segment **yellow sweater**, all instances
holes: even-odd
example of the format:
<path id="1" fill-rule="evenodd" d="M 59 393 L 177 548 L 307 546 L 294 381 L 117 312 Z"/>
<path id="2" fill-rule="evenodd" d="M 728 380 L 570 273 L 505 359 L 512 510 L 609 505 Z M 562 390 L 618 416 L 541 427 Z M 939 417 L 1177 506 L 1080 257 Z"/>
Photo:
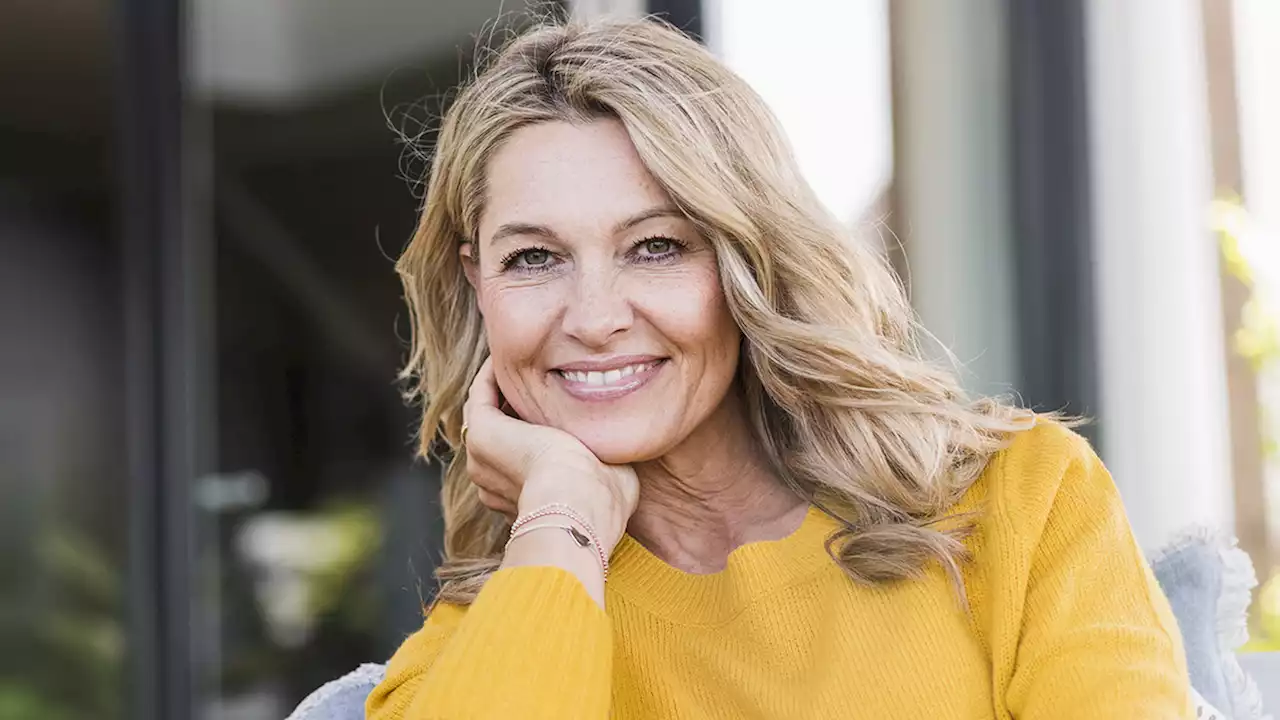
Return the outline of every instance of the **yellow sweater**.
<path id="1" fill-rule="evenodd" d="M 923 579 L 872 588 L 856 585 L 827 557 L 823 540 L 837 525 L 813 509 L 798 531 L 781 540 L 748 544 L 731 553 L 726 569 L 713 575 L 691 575 L 668 566 L 628 536 L 615 550 L 606 596 L 607 613 L 594 604 L 575 577 L 557 568 L 525 567 L 499 571 L 469 608 L 441 604 L 390 661 L 386 679 L 368 698 L 369 720 L 424 720 L 428 718 L 955 718 L 1135 720 L 1192 717 L 1182 645 L 1171 611 L 1139 552 L 1112 479 L 1083 439 L 1058 425 L 1043 422 L 997 456 L 957 509 L 983 511 L 965 578 L 973 613 L 964 613 L 945 574 L 933 565 Z"/>

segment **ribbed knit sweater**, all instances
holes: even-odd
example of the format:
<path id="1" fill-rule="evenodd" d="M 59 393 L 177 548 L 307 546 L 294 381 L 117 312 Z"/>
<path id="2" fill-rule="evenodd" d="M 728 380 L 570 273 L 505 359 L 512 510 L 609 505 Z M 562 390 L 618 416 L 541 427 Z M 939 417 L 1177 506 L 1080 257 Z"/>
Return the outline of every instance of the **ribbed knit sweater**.
<path id="1" fill-rule="evenodd" d="M 963 574 L 971 610 L 965 611 L 943 569 L 931 564 L 921 578 L 869 588 L 852 582 L 827 554 L 823 541 L 839 526 L 814 508 L 796 532 L 780 540 L 747 544 L 732 552 L 723 572 L 695 576 L 670 567 L 627 535 L 614 551 L 605 612 L 595 604 L 575 577 L 556 567 L 518 567 L 497 572 L 469 608 L 440 604 L 392 658 L 385 681 L 368 698 L 369 720 L 425 720 L 429 718 L 955 718 L 1135 720 L 1192 717 L 1183 652 L 1175 621 L 1133 537 L 1114 483 L 1085 440 L 1060 426 L 1042 422 L 996 456 L 956 509 L 981 513 Z"/>

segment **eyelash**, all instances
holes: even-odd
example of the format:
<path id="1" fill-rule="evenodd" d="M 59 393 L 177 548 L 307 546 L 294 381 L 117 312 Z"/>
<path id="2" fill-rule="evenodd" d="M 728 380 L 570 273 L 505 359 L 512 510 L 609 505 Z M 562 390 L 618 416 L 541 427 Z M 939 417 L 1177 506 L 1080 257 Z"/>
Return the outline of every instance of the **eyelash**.
<path id="1" fill-rule="evenodd" d="M 517 265 L 518 260 L 527 253 L 534 252 L 543 252 L 553 255 L 552 251 L 542 244 L 513 250 L 501 258 L 500 265 L 503 271 L 511 271 L 534 274 L 548 271 L 552 265 L 532 266 L 521 266 Z M 639 260 L 646 263 L 657 263 L 668 262 L 687 248 L 687 244 L 676 238 L 663 235 L 652 235 L 644 238 L 636 242 L 632 247 L 630 252 L 634 252 L 648 243 L 655 241 L 664 241 L 670 243 L 671 247 L 670 251 L 661 255 L 636 255 Z"/>

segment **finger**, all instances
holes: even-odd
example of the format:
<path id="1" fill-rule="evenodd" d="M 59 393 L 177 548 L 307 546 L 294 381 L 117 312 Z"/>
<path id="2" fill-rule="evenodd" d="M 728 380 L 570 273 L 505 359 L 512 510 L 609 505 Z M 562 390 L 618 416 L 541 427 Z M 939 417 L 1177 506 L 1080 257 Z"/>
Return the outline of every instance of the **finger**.
<path id="1" fill-rule="evenodd" d="M 547 447 L 550 436 L 559 432 L 546 427 L 531 424 L 504 413 L 499 406 L 502 401 L 491 356 L 482 364 L 471 386 L 465 408 L 468 425 L 469 454 L 473 454 L 492 464 L 501 474 L 518 475 Z"/>
<path id="2" fill-rule="evenodd" d="M 471 409 L 478 405 L 482 405 L 497 408 L 500 401 L 500 392 L 497 385 L 492 354 L 484 360 L 470 386 L 464 409 Z"/>
<path id="3" fill-rule="evenodd" d="M 481 503 L 490 509 L 508 516 L 513 516 L 515 509 L 514 505 L 504 498 L 481 488 L 478 491 L 478 496 Z"/>
<path id="4" fill-rule="evenodd" d="M 493 510 L 514 518 L 518 508 L 518 504 L 516 500 L 508 496 L 504 493 L 492 491 L 482 486 L 477 485 L 477 491 L 478 497 L 485 506 Z"/>
<path id="5" fill-rule="evenodd" d="M 503 414 L 499 406 L 503 402 L 496 378 L 492 356 L 488 356 L 482 363 L 468 390 L 468 395 L 463 407 L 464 421 L 468 427 L 468 439 L 474 438 L 476 429 L 482 429 L 481 435 L 485 435 L 487 431 L 501 430 L 492 426 L 493 414 Z"/>
<path id="6" fill-rule="evenodd" d="M 514 505 L 518 500 L 520 489 L 513 479 L 493 469 L 477 459 L 469 452 L 467 467 L 468 478 L 470 482 L 488 493 L 502 498 L 510 504 Z"/>

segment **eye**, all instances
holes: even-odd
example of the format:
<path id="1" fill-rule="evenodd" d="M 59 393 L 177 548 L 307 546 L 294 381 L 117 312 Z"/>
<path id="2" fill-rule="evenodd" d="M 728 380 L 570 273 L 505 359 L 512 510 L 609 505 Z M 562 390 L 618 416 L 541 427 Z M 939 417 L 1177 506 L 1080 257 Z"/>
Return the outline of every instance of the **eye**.
<path id="1" fill-rule="evenodd" d="M 656 237 L 645 240 L 643 246 L 646 252 L 652 255 L 662 255 L 671 251 L 673 244 L 671 240 L 667 238 Z"/>
<path id="2" fill-rule="evenodd" d="M 536 272 L 550 268 L 554 263 L 554 257 L 550 250 L 542 247 L 530 247 L 512 251 L 503 257 L 500 264 L 503 271 L 510 270 L 532 272 Z"/>
<path id="3" fill-rule="evenodd" d="M 675 238 L 663 236 L 652 236 L 644 239 L 635 244 L 633 252 L 637 260 L 644 262 L 664 262 L 678 258 L 685 245 Z"/>
<path id="4" fill-rule="evenodd" d="M 523 262 L 522 264 L 529 267 L 537 267 L 545 265 L 550 262 L 550 253 L 544 249 L 535 248 L 523 251 L 516 259 Z"/>

